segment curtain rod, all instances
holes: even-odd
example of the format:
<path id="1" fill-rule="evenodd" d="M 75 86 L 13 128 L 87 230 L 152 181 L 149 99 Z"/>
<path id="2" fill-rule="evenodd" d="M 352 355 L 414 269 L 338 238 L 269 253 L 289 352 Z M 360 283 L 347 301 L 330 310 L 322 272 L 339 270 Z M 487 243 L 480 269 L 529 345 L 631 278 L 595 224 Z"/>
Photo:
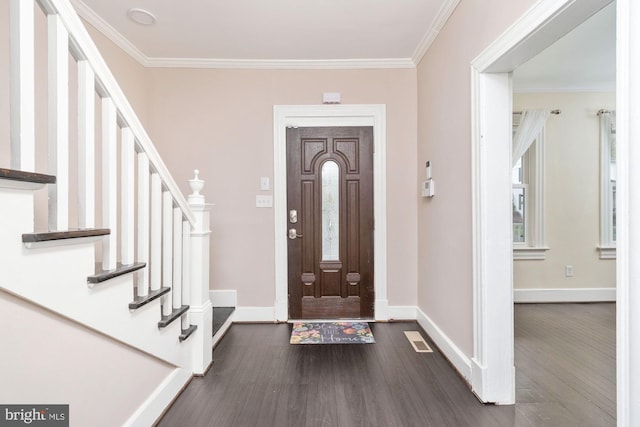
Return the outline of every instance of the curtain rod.
<path id="1" fill-rule="evenodd" d="M 613 112 L 612 110 L 600 109 L 597 113 L 597 115 L 608 114 L 612 113 Z"/>
<path id="2" fill-rule="evenodd" d="M 557 115 L 561 114 L 561 110 L 559 109 L 555 109 L 550 111 L 550 114 Z M 520 115 L 524 112 L 522 111 L 515 111 L 511 114 L 515 114 Z"/>

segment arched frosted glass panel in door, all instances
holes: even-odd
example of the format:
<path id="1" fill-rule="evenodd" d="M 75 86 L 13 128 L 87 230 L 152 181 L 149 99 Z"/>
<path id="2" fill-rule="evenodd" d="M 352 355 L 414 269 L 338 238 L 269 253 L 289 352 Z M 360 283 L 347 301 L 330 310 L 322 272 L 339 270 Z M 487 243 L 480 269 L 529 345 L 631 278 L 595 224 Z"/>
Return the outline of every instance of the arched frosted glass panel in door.
<path id="1" fill-rule="evenodd" d="M 335 161 L 328 161 L 323 164 L 321 172 L 322 184 L 322 259 L 326 261 L 339 260 L 339 177 L 340 173 L 338 165 Z"/>

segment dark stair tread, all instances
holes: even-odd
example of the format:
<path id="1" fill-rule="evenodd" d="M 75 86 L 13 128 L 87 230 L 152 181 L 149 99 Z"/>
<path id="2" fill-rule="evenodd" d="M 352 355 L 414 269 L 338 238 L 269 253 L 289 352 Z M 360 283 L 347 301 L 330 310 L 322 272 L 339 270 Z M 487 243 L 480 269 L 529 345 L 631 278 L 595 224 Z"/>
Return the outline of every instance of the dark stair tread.
<path id="1" fill-rule="evenodd" d="M 22 234 L 22 241 L 25 243 L 30 243 L 50 241 L 69 239 L 100 236 L 110 234 L 110 229 L 74 229 L 74 230 L 31 233 Z"/>
<path id="2" fill-rule="evenodd" d="M 122 275 L 130 273 L 145 267 L 147 263 L 141 262 L 125 265 L 118 263 L 115 269 L 105 270 L 102 269 L 102 263 L 96 263 L 95 275 L 89 276 L 86 282 L 94 284 L 103 282 Z"/>
<path id="3" fill-rule="evenodd" d="M 167 326 L 174 321 L 179 318 L 188 311 L 189 307 L 188 305 L 183 305 L 179 308 L 174 308 L 171 314 L 167 316 L 162 316 L 160 321 L 158 323 L 158 328 L 163 328 Z"/>
<path id="4" fill-rule="evenodd" d="M 169 287 L 163 287 L 157 290 L 151 291 L 147 295 L 143 296 L 137 296 L 133 302 L 129 303 L 129 309 L 133 310 L 137 309 L 158 298 L 163 295 L 167 294 L 172 289 Z"/>
<path id="5" fill-rule="evenodd" d="M 8 180 L 26 182 L 41 184 L 52 184 L 56 182 L 56 177 L 51 175 L 42 174 L 33 172 L 29 172 L 17 170 L 12 169 L 0 168 L 0 179 L 4 179 Z"/>
<path id="6" fill-rule="evenodd" d="M 197 325 L 191 325 L 186 329 L 182 329 L 181 333 L 179 336 L 179 341 L 182 342 L 189 338 L 197 328 Z"/>

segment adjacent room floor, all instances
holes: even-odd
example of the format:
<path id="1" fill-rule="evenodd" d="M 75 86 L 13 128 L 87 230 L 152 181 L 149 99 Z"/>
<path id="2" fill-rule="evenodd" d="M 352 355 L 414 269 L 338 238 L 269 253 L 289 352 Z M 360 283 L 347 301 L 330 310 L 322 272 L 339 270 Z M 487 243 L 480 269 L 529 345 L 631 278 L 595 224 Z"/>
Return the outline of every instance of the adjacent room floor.
<path id="1" fill-rule="evenodd" d="M 289 345 L 291 324 L 234 324 L 214 351 L 214 365 L 204 378 L 195 378 L 160 421 L 158 426 L 215 426 L 219 427 L 276 426 L 448 426 L 492 427 L 507 426 L 615 426 L 615 304 L 533 304 L 515 306 L 515 344 L 517 404 L 508 406 L 482 405 L 440 353 L 416 353 L 402 331 L 419 330 L 431 345 L 435 347 L 415 322 L 371 323 L 377 344 L 325 345 Z"/>

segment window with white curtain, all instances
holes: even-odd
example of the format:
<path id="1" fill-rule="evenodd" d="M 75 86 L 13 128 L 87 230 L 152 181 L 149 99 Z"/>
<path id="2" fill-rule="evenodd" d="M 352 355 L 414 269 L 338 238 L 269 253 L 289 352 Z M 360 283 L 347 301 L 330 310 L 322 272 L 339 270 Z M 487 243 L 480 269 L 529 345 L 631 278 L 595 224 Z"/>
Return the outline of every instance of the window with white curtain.
<path id="1" fill-rule="evenodd" d="M 615 259 L 616 255 L 616 115 L 615 111 L 602 110 L 598 112 L 600 120 L 600 175 L 601 179 L 600 188 L 601 219 L 600 224 L 600 258 L 605 259 Z"/>
<path id="2" fill-rule="evenodd" d="M 518 130 L 522 123 L 523 113 L 513 113 L 513 133 L 514 143 L 513 154 L 524 152 L 520 157 L 513 159 L 512 178 L 513 243 L 513 259 L 544 259 L 548 249 L 544 243 L 544 123 L 548 117 L 549 113 L 540 112 L 536 125 L 527 124 L 529 135 L 530 146 L 518 146 Z M 520 132 L 524 131 L 520 127 Z"/>

